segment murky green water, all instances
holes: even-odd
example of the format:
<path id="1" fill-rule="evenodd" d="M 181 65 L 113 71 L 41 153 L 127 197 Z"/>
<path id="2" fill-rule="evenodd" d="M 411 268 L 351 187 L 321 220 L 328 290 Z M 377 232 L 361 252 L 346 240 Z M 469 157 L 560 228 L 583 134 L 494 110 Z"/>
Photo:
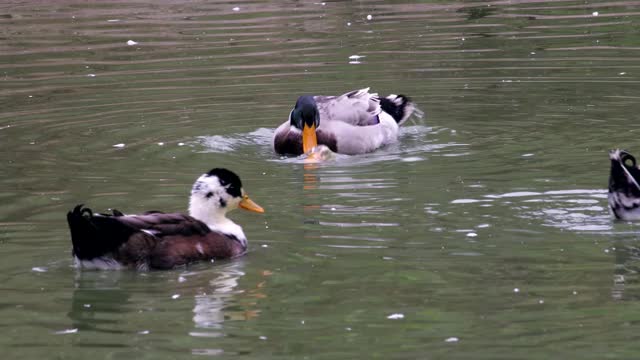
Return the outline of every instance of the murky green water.
<path id="1" fill-rule="evenodd" d="M 530 1 L 196 2 L 15 2 L 0 4 L 0 255 L 0 346 L 6 358 L 128 358 L 171 359 L 200 355 L 227 358 L 283 358 L 344 359 L 357 358 L 592 359 L 637 357 L 640 315 L 638 224 L 612 222 L 606 210 L 607 150 L 617 146 L 640 152 L 638 137 L 640 39 L 637 34 L 640 2 Z M 80 202 L 102 211 L 112 207 L 131 213 L 152 209 L 186 211 L 189 187 L 198 175 L 220 165 L 240 173 L 249 195 L 266 208 L 266 215 L 234 213 L 250 240 L 250 253 L 242 259 L 164 272 L 80 272 L 72 267 L 65 211 Z M 378 92 L 410 94 L 428 116 L 404 127 L 399 143 L 369 155 L 346 157 L 312 167 L 273 155 L 269 138 L 300 93 L 336 94 L 368 85 Z M 350 55 L 364 56 L 353 64 Z"/>

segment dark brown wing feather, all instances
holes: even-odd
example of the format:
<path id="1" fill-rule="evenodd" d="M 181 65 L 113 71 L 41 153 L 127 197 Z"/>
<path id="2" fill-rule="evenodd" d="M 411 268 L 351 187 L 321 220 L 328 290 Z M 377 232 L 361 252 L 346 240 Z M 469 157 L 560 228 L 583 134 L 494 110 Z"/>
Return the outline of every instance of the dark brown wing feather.
<path id="1" fill-rule="evenodd" d="M 116 256 L 118 260 L 125 264 L 137 266 L 147 264 L 150 268 L 167 269 L 197 261 L 230 258 L 243 254 L 246 250 L 240 241 L 231 236 L 212 231 L 206 224 L 188 215 L 176 213 L 167 214 L 155 212 L 142 215 L 134 215 L 117 217 L 117 220 L 136 230 L 118 250 Z"/>

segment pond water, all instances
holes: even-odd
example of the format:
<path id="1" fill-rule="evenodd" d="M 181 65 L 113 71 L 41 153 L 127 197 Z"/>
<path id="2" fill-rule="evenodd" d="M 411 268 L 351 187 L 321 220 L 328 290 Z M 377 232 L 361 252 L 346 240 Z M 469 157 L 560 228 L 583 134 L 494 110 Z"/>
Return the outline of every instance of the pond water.
<path id="1" fill-rule="evenodd" d="M 607 209 L 608 150 L 619 146 L 639 153 L 637 117 L 640 112 L 639 1 L 244 1 L 71 2 L 12 1 L 0 4 L 0 250 L 0 345 L 6 358 L 109 359 L 135 358 L 168 359 L 204 356 L 259 359 L 440 358 L 508 359 L 533 358 L 626 359 L 636 357 L 640 335 L 639 224 L 611 221 Z M 161 272 L 92 272 L 73 269 L 65 213 L 80 202 L 100 212 L 113 207 L 132 214 L 147 210 L 186 211 L 189 190 L 196 177 L 214 167 L 229 167 L 242 177 L 245 189 L 266 211 L 265 215 L 237 212 L 230 216 L 243 226 L 251 247 L 242 259 Z M 426 115 L 404 126 L 398 143 L 364 156 L 342 156 L 314 166 L 274 155 L 269 143 L 274 130 L 287 116 L 297 96 L 304 93 L 333 95 L 366 86 L 381 94 L 400 93 L 411 96 Z"/>

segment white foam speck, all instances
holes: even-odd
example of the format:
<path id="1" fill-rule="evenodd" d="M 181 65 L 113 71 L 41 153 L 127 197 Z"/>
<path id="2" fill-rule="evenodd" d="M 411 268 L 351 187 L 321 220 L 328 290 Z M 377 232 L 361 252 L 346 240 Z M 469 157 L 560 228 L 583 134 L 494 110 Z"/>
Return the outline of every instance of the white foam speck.
<path id="1" fill-rule="evenodd" d="M 87 74 L 87 77 L 96 77 L 96 74 L 90 73 L 91 74 Z"/>
<path id="2" fill-rule="evenodd" d="M 626 72 L 620 72 L 619 75 L 626 75 Z"/>
<path id="3" fill-rule="evenodd" d="M 34 267 L 33 266 L 32 271 L 37 272 L 43 273 L 48 271 L 47 270 L 47 269 L 43 267 Z"/>
<path id="4" fill-rule="evenodd" d="M 520 291 L 520 289 L 518 288 L 514 288 L 513 291 L 515 293 L 519 293 Z"/>
<path id="5" fill-rule="evenodd" d="M 347 26 L 351 26 L 351 22 L 347 22 Z"/>
<path id="6" fill-rule="evenodd" d="M 136 45 L 139 43 L 137 42 L 132 40 L 128 40 L 127 43 L 127 45 L 131 46 Z"/>
<path id="7" fill-rule="evenodd" d="M 596 11 L 591 14 L 594 16 L 598 16 L 599 14 L 600 13 Z"/>
<path id="8" fill-rule="evenodd" d="M 241 9 L 239 7 L 235 7 L 233 8 L 232 9 L 232 10 L 237 12 L 238 11 Z"/>
<path id="9" fill-rule="evenodd" d="M 483 201 L 484 200 L 468 199 L 456 199 L 451 202 L 451 204 L 464 204 L 475 203 Z M 485 199 L 484 201 L 486 201 Z"/>
<path id="10" fill-rule="evenodd" d="M 261 247 L 266 248 L 268 248 L 268 245 L 267 244 L 263 244 L 262 246 L 261 244 Z"/>
<path id="11" fill-rule="evenodd" d="M 544 301 L 545 300 L 541 299 L 537 302 L 540 304 L 544 304 Z"/>
<path id="12" fill-rule="evenodd" d="M 183 146 L 186 144 L 182 142 L 181 142 L 177 144 L 179 145 L 177 146 Z"/>
<path id="13" fill-rule="evenodd" d="M 403 319 L 404 317 L 404 315 L 400 313 L 395 313 L 393 314 L 392 314 L 388 316 L 387 315 L 387 319 Z"/>
<path id="14" fill-rule="evenodd" d="M 121 20 L 117 19 L 108 19 L 107 22 L 118 22 Z"/>
<path id="15" fill-rule="evenodd" d="M 525 157 L 530 157 L 535 155 L 532 153 L 527 153 L 520 156 Z"/>
<path id="16" fill-rule="evenodd" d="M 174 299 L 178 299 L 180 296 L 180 294 L 175 294 L 170 298 Z"/>
<path id="17" fill-rule="evenodd" d="M 476 226 L 478 227 L 476 228 L 487 228 L 491 226 L 490 224 L 480 224 Z"/>
<path id="18" fill-rule="evenodd" d="M 349 56 L 349 59 L 352 60 L 358 60 L 364 57 L 367 57 L 363 55 L 364 56 L 359 55 L 355 54 L 357 55 L 353 55 Z"/>
<path id="19" fill-rule="evenodd" d="M 368 14 L 370 15 L 367 15 L 366 19 L 368 20 L 372 20 L 373 16 L 372 18 L 372 15 Z"/>
<path id="20" fill-rule="evenodd" d="M 157 144 L 160 146 L 164 146 L 166 144 L 163 142 L 158 142 Z"/>
<path id="21" fill-rule="evenodd" d="M 259 339 L 262 340 L 266 340 L 269 339 L 265 336 L 259 336 Z"/>
<path id="22" fill-rule="evenodd" d="M 90 308 L 93 306 L 90 304 L 83 304 L 83 307 L 86 308 Z"/>
<path id="23" fill-rule="evenodd" d="M 579 294 L 578 293 L 578 292 L 574 290 L 572 294 L 575 295 Z"/>
<path id="24" fill-rule="evenodd" d="M 114 144 L 113 147 L 116 148 L 124 148 L 125 146 L 125 144 L 124 143 L 120 143 L 118 144 Z"/>
<path id="25" fill-rule="evenodd" d="M 459 338 L 455 337 L 450 337 L 446 339 L 445 338 L 445 342 L 451 343 L 454 342 L 458 342 L 459 340 Z"/>
<path id="26" fill-rule="evenodd" d="M 138 334 L 142 335 L 146 335 L 150 333 L 150 331 L 148 330 L 141 330 L 143 331 L 139 331 Z"/>
<path id="27" fill-rule="evenodd" d="M 178 281 L 178 282 L 182 283 L 187 281 L 188 280 L 184 277 L 183 276 L 179 276 Z"/>
<path id="28" fill-rule="evenodd" d="M 71 334 L 79 332 L 77 328 L 73 328 L 71 329 L 67 329 L 54 332 L 54 334 L 62 335 L 67 334 Z"/>
<path id="29" fill-rule="evenodd" d="M 476 237 L 478 236 L 477 233 L 473 232 L 470 232 L 465 235 L 468 237 Z"/>

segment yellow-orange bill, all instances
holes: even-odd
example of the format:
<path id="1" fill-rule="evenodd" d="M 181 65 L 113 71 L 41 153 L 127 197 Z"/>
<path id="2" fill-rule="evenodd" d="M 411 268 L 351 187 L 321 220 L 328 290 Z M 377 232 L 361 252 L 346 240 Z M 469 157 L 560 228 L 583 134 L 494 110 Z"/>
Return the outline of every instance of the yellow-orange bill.
<path id="1" fill-rule="evenodd" d="M 304 124 L 302 133 L 303 149 L 303 153 L 307 153 L 313 149 L 317 144 L 316 130 L 315 125 L 310 126 L 310 127 L 306 124 Z"/>
<path id="2" fill-rule="evenodd" d="M 239 204 L 239 207 L 246 210 L 260 213 L 264 213 L 264 209 L 253 201 L 246 195 L 244 195 L 243 198 Z"/>

